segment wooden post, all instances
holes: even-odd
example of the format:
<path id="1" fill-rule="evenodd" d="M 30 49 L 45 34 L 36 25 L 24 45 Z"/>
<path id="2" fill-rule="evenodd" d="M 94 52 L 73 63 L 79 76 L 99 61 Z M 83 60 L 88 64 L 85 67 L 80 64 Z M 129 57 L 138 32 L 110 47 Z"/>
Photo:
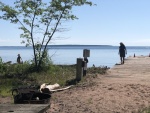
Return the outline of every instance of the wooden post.
<path id="1" fill-rule="evenodd" d="M 77 58 L 76 72 L 76 80 L 80 80 L 79 81 L 82 79 L 83 75 L 83 66 L 82 68 L 83 62 L 83 58 Z"/>
<path id="2" fill-rule="evenodd" d="M 87 65 L 88 61 L 87 57 L 90 57 L 90 50 L 86 49 L 83 50 L 84 63 L 83 72 L 83 76 L 86 76 L 87 69 Z"/>

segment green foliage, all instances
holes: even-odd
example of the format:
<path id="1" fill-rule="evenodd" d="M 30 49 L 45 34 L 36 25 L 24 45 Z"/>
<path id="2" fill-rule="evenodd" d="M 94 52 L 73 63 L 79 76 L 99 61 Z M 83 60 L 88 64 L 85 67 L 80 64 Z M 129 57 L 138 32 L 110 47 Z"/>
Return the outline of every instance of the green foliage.
<path id="1" fill-rule="evenodd" d="M 3 64 L 1 56 L 0 59 L 0 73 L 3 69 Z"/>
<path id="2" fill-rule="evenodd" d="M 139 113 L 150 113 L 150 107 L 146 108 L 144 108 L 144 109 L 139 111 Z"/>
<path id="3" fill-rule="evenodd" d="M 62 22 L 69 20 L 79 19 L 75 16 L 77 15 L 72 14 L 72 8 L 77 6 L 88 5 L 92 6 L 92 2 L 85 0 L 52 0 L 49 2 L 44 3 L 42 0 L 16 0 L 16 2 L 14 2 L 14 7 L 12 7 L 1 2 L 0 3 L 0 11 L 2 11 L 3 16 L 0 16 L 0 19 L 7 20 L 14 24 L 20 24 L 19 29 L 23 31 L 21 35 L 20 33 L 20 38 L 23 38 L 22 43 L 23 43 L 27 46 L 31 46 L 33 47 L 34 57 L 34 63 L 37 70 L 39 70 L 43 65 L 43 61 L 45 61 L 45 64 L 47 60 L 46 60 L 42 60 L 46 58 L 45 55 L 47 47 L 52 38 L 55 33 L 61 32 L 65 29 L 61 28 L 62 26 Z"/>
<path id="4" fill-rule="evenodd" d="M 38 72 L 33 71 L 34 66 L 32 66 L 33 64 L 29 62 L 31 61 L 27 61 L 22 64 L 8 64 L 10 65 L 3 64 L 5 70 L 2 71 L 2 74 L 0 71 L 0 96 L 11 96 L 11 89 L 14 88 L 21 86 L 40 85 L 43 83 L 47 83 L 52 84 L 57 83 L 61 85 L 62 86 L 74 84 L 82 85 L 90 86 L 94 85 L 94 79 L 92 78 L 96 78 L 95 74 L 105 74 L 103 73 L 107 70 L 104 68 L 88 68 L 87 74 L 79 84 L 78 81 L 75 80 L 76 76 L 76 65 L 48 65 L 45 70 Z"/>
<path id="5" fill-rule="evenodd" d="M 105 74 L 107 69 L 109 69 L 107 67 L 103 66 L 101 67 L 92 67 L 87 70 L 88 73 L 91 74 L 95 73 L 96 74 Z"/>
<path id="6" fill-rule="evenodd" d="M 75 79 L 76 70 L 75 70 L 76 68 L 75 67 L 63 66 L 50 65 L 48 70 L 47 71 L 43 71 L 39 73 L 31 73 L 29 76 L 29 78 L 36 80 L 36 83 L 40 84 L 45 83 L 49 83 L 51 84 L 58 83 L 62 86 L 65 86 L 67 80 L 74 79 Z"/>
<path id="7" fill-rule="evenodd" d="M 39 67 L 39 70 L 43 71 L 46 70 L 44 71 L 48 70 L 49 66 L 52 65 L 52 61 L 49 56 L 47 48 L 44 52 L 43 50 L 44 53 L 40 52 L 42 53 L 39 53 L 37 49 L 37 52 L 36 53 L 37 59 L 39 59 L 38 61 L 42 63 L 41 64 Z M 41 60 L 40 60 L 40 55 L 41 54 L 43 55 Z"/>

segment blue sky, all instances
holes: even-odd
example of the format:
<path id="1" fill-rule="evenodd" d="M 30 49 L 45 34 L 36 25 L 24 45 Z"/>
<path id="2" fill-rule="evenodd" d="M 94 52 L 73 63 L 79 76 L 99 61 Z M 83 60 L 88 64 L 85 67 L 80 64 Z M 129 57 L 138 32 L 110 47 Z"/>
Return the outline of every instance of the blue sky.
<path id="1" fill-rule="evenodd" d="M 60 40 L 52 40 L 51 44 L 81 44 L 88 45 L 86 44 L 93 45 L 119 45 L 120 42 L 124 42 L 125 45 L 130 46 L 150 46 L 150 0 L 92 0 L 93 3 L 97 4 L 97 6 L 87 6 L 77 7 L 73 9 L 73 13 L 76 14 L 79 19 L 65 23 L 65 27 L 66 27 L 70 30 L 62 33 L 62 36 L 66 38 L 64 40 L 64 38 Z M 0 24 L 1 28 L 0 33 L 0 46 L 21 45 L 21 39 L 19 38 L 21 31 L 18 30 L 18 26 L 16 25 L 11 24 L 7 21 L 0 20 Z M 0 0 L 8 3 L 11 1 L 9 0 Z M 15 1 L 13 0 L 10 2 Z"/>

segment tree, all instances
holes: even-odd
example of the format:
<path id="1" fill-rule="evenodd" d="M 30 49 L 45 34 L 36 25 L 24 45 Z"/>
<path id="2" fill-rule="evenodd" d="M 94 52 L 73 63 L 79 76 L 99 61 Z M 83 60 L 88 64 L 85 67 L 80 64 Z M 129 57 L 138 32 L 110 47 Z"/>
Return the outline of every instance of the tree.
<path id="1" fill-rule="evenodd" d="M 20 28 L 23 32 L 24 33 L 20 34 L 20 38 L 23 38 L 22 43 L 26 44 L 26 46 L 31 46 L 33 47 L 34 59 L 34 63 L 37 70 L 39 70 L 43 61 L 47 54 L 47 46 L 51 40 L 54 34 L 58 32 L 60 32 L 64 29 L 59 28 L 63 21 L 77 19 L 77 17 L 73 14 L 72 13 L 72 8 L 76 6 L 90 5 L 91 7 L 92 3 L 92 2 L 85 0 L 50 0 L 50 2 L 46 3 L 45 3 L 41 0 L 16 0 L 13 7 L 0 2 L 0 11 L 4 12 L 1 14 L 0 19 L 7 20 L 14 24 L 19 24 L 19 30 Z"/>

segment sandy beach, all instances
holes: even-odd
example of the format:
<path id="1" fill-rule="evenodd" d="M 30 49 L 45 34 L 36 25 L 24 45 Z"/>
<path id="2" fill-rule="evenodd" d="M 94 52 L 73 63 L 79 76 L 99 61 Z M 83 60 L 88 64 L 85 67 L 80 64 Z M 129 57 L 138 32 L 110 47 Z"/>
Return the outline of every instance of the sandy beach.
<path id="1" fill-rule="evenodd" d="M 150 106 L 150 57 L 141 56 L 139 57 L 130 57 L 125 60 L 125 64 L 121 65 L 116 65 L 112 68 L 108 70 L 106 74 L 102 75 L 93 73 L 92 75 L 87 75 L 86 80 L 86 82 L 73 87 L 67 90 L 62 91 L 53 93 L 52 95 L 51 102 L 51 106 L 47 113 L 141 113 L 142 110 Z M 0 98 L 0 103 L 13 103 L 10 101 L 12 97 L 9 97 L 5 98 Z"/>
<path id="2" fill-rule="evenodd" d="M 150 57 L 141 56 L 139 57 L 130 57 L 126 60 L 124 65 L 115 65 L 113 68 L 109 69 L 106 75 L 98 75 L 92 78 L 92 80 L 89 76 L 89 80 L 87 84 L 82 86 L 75 87 L 61 92 L 57 92 L 52 94 L 51 107 L 48 112 L 51 113 L 104 113 L 138 113 L 145 108 L 150 106 Z"/>

